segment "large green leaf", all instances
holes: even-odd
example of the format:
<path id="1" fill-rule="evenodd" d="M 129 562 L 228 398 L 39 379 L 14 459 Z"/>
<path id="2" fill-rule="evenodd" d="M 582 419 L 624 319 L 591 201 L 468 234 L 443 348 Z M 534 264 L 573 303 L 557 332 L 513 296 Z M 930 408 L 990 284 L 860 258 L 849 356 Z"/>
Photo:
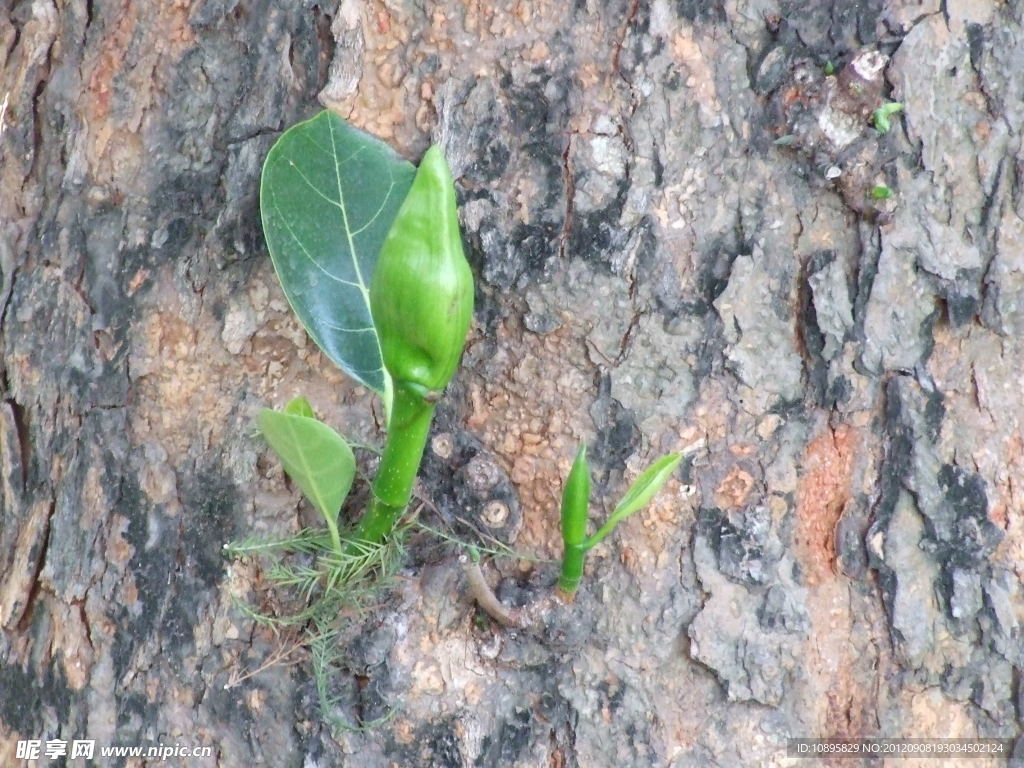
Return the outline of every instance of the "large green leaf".
<path id="1" fill-rule="evenodd" d="M 286 472 L 325 519 L 338 549 L 337 517 L 351 487 L 355 473 L 355 460 L 351 449 L 345 440 L 334 429 L 313 417 L 311 408 L 305 398 L 295 398 L 281 412 L 263 408 L 258 415 L 258 422 L 264 437 L 280 458 Z"/>
<path id="2" fill-rule="evenodd" d="M 356 129 L 331 112 L 325 110 L 315 117 L 292 127 L 277 140 L 265 160 L 261 184 L 261 211 L 264 233 L 279 280 L 290 305 L 314 341 L 343 371 L 388 399 L 390 383 L 382 362 L 379 342 L 369 309 L 369 287 L 380 247 L 411 185 L 415 168 L 382 142 Z"/>

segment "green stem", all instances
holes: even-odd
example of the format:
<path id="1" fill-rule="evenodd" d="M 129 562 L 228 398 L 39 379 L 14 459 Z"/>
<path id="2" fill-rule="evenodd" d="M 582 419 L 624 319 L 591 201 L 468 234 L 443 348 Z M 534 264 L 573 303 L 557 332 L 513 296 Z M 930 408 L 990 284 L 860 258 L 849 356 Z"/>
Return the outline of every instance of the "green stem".
<path id="1" fill-rule="evenodd" d="M 558 585 L 560 590 L 568 597 L 573 597 L 582 579 L 584 564 L 587 548 L 581 545 L 571 545 L 565 544 L 563 553 L 561 574 Z"/>
<path id="2" fill-rule="evenodd" d="M 340 555 L 343 551 L 338 528 L 337 523 L 332 519 L 325 517 L 325 521 L 327 525 L 331 539 L 334 551 Z"/>
<path id="3" fill-rule="evenodd" d="M 387 442 L 374 482 L 371 500 L 354 534 L 356 541 L 378 544 L 390 533 L 410 501 L 415 480 L 425 448 L 436 404 L 426 398 L 427 393 L 415 385 L 404 382 L 396 382 Z"/>

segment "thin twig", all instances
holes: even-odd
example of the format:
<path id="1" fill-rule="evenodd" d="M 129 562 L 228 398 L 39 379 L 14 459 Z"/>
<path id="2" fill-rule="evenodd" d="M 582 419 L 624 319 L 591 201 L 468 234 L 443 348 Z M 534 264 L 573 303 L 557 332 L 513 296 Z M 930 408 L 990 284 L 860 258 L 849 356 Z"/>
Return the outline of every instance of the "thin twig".
<path id="1" fill-rule="evenodd" d="M 518 628 L 524 626 L 522 611 L 506 607 L 496 596 L 487 582 L 478 563 L 465 554 L 460 557 L 468 582 L 471 594 L 481 608 L 496 621 L 504 626 Z"/>
<path id="2" fill-rule="evenodd" d="M 229 676 L 227 683 L 223 686 L 224 690 L 229 690 L 237 686 L 246 680 L 282 662 L 298 650 L 302 648 L 304 644 L 302 640 L 296 640 L 289 648 L 283 643 L 276 648 L 264 663 L 252 670 L 242 673 L 237 670 L 232 670 Z"/>

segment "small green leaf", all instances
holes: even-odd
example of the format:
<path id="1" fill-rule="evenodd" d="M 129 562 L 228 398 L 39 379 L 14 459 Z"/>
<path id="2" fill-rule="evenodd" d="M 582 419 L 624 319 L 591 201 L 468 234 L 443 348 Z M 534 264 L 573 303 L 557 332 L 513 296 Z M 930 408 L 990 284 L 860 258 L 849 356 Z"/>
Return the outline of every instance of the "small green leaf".
<path id="1" fill-rule="evenodd" d="M 263 409 L 258 416 L 258 423 L 266 440 L 280 458 L 286 472 L 325 519 L 337 550 L 341 549 L 337 526 L 338 515 L 352 484 L 355 473 L 355 461 L 350 446 L 335 430 L 317 419 L 292 412 Z M 287 407 L 303 408 L 293 400 Z"/>
<path id="2" fill-rule="evenodd" d="M 380 248 L 413 180 L 414 168 L 383 142 L 352 127 L 335 114 L 327 111 L 292 127 L 281 136 L 267 155 L 261 178 L 260 203 L 263 228 L 273 263 L 287 300 L 313 340 L 331 360 L 358 381 L 390 401 L 390 380 L 383 366 L 379 341 L 369 308 L 369 288 Z"/>
<path id="3" fill-rule="evenodd" d="M 299 396 L 288 402 L 282 409 L 283 413 L 310 418 L 315 418 L 312 407 L 307 398 L 303 396 Z"/>
<path id="4" fill-rule="evenodd" d="M 621 521 L 645 507 L 666 482 L 678 465 L 682 458 L 682 453 L 667 454 L 655 462 L 637 478 L 601 529 L 586 541 L 583 546 L 591 548 L 602 541 Z"/>
<path id="5" fill-rule="evenodd" d="M 825 76 L 830 76 L 835 73 L 836 69 L 834 62 L 830 60 L 827 60 L 823 68 Z"/>
<path id="6" fill-rule="evenodd" d="M 894 194 L 893 190 L 886 185 L 881 184 L 873 187 L 869 192 L 870 199 L 875 200 L 886 200 L 892 198 Z"/>
<path id="7" fill-rule="evenodd" d="M 903 110 L 904 105 L 899 102 L 889 102 L 884 104 L 873 112 L 873 123 L 875 128 L 878 132 L 883 134 L 888 132 L 891 128 L 890 117 L 895 114 Z"/>

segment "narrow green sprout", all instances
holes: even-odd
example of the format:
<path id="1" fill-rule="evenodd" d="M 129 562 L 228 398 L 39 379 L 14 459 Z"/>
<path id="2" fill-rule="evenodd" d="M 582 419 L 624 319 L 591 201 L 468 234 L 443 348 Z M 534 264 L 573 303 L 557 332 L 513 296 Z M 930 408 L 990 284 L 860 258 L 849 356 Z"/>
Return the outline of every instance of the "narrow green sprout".
<path id="1" fill-rule="evenodd" d="M 565 594 L 573 594 L 581 581 L 586 550 L 585 546 L 590 490 L 590 472 L 586 457 L 586 444 L 581 444 L 563 489 L 561 516 L 563 545 L 564 549 L 559 587 Z"/>
<path id="2" fill-rule="evenodd" d="M 657 460 L 635 480 L 603 526 L 592 537 L 586 538 L 590 480 L 585 446 L 581 446 L 566 482 L 562 503 L 563 558 L 559 588 L 570 600 L 577 590 L 582 577 L 585 554 L 605 539 L 617 525 L 647 505 L 663 486 L 682 459 L 682 453 L 669 454 Z"/>
<path id="3" fill-rule="evenodd" d="M 899 102 L 887 102 L 872 112 L 872 121 L 875 128 L 879 133 L 884 134 L 888 132 L 891 128 L 890 117 L 902 111 L 905 106 Z"/>
<path id="4" fill-rule="evenodd" d="M 889 199 L 894 196 L 894 192 L 891 188 L 884 184 L 879 184 L 872 187 L 868 194 L 870 199 L 880 201 Z"/>
<path id="5" fill-rule="evenodd" d="M 835 74 L 836 68 L 834 62 L 831 60 L 827 60 L 823 68 L 824 73 L 827 77 Z"/>

